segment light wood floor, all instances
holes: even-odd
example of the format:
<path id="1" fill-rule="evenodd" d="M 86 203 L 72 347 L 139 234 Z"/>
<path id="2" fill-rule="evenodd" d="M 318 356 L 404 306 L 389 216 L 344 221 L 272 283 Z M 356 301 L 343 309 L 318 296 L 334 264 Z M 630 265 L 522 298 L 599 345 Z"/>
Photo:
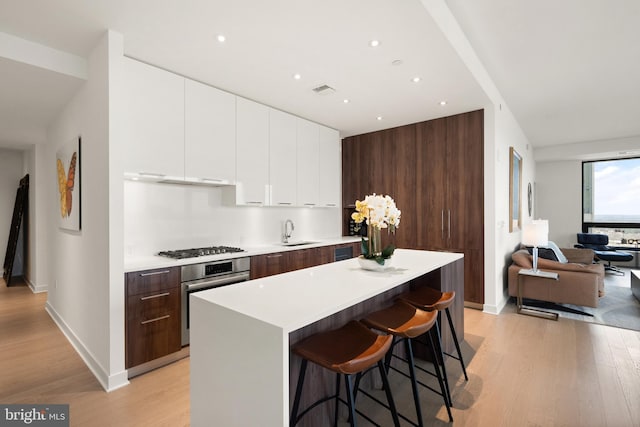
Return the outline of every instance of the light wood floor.
<path id="1" fill-rule="evenodd" d="M 454 426 L 598 426 L 624 427 L 640 426 L 640 332 L 563 319 L 557 322 L 509 313 L 494 316 L 467 308 L 465 312 L 466 341 L 463 345 L 470 379 L 465 383 L 455 360 L 450 360 L 447 365 L 452 383 Z M 189 359 L 185 359 L 132 380 L 130 385 L 110 393 L 105 393 L 43 308 L 47 294 L 32 294 L 26 286 L 8 288 L 0 280 L 0 403 L 69 403 L 71 426 L 189 426 Z M 425 425 L 449 425 L 444 407 L 436 394 L 421 390 Z M 400 410 L 412 418 L 413 408 L 409 388 L 399 376 L 391 374 L 394 391 Z M 369 410 L 375 415 L 377 409 L 373 407 Z M 364 398 L 358 404 L 366 404 Z"/>

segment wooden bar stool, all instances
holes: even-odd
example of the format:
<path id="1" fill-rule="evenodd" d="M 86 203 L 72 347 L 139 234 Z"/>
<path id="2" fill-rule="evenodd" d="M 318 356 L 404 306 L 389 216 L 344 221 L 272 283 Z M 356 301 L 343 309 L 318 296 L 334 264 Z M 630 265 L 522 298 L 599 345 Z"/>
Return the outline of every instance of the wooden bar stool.
<path id="1" fill-rule="evenodd" d="M 391 392 L 382 360 L 391 346 L 393 338 L 389 335 L 383 336 L 377 334 L 358 321 L 350 321 L 341 328 L 316 334 L 308 337 L 293 346 L 292 351 L 302 357 L 300 372 L 290 420 L 290 426 L 295 426 L 300 419 L 312 409 L 322 403 L 332 399 L 336 399 L 334 421 L 334 426 L 337 425 L 339 401 L 346 404 L 349 410 L 349 418 L 352 427 L 356 426 L 356 412 L 377 426 L 367 415 L 355 409 L 354 387 L 352 387 L 352 375 L 360 373 L 372 367 L 377 364 L 382 380 L 388 404 L 395 426 L 400 427 L 398 416 Z M 322 398 L 311 405 L 298 415 L 300 399 L 308 361 L 316 364 L 336 373 L 336 394 Z M 339 397 L 341 375 L 345 376 L 346 401 Z"/>
<path id="2" fill-rule="evenodd" d="M 360 321 L 370 327 L 392 335 L 394 341 L 389 352 L 387 353 L 386 368 L 399 372 L 411 380 L 412 389 L 417 419 L 416 424 L 401 414 L 398 415 L 415 426 L 423 426 L 421 407 L 417 385 L 419 384 L 442 396 L 449 416 L 449 421 L 453 421 L 447 390 L 437 362 L 436 353 L 436 347 L 433 340 L 433 328 L 436 323 L 437 316 L 436 312 L 426 312 L 402 301 L 397 301 L 391 307 L 374 312 Z M 441 387 L 439 391 L 418 380 L 416 374 L 416 368 L 433 375 L 433 373 L 415 365 L 412 341 L 423 334 L 427 334 L 429 346 L 434 362 L 435 374 Z M 409 375 L 391 366 L 392 356 L 409 363 Z M 394 346 L 404 340 L 407 360 L 393 354 Z"/>
<path id="3" fill-rule="evenodd" d="M 455 291 L 444 292 L 425 286 L 423 286 L 404 294 L 400 295 L 399 299 L 408 303 L 422 310 L 429 311 L 437 311 L 438 315 L 438 321 L 436 325 L 438 334 L 441 338 L 440 326 L 441 322 L 441 312 L 444 311 L 447 317 L 455 347 L 457 352 L 457 356 L 443 351 L 440 339 L 438 341 L 440 348 L 440 359 L 443 370 L 445 383 L 449 397 L 449 401 L 452 406 L 451 396 L 446 371 L 443 354 L 445 354 L 459 361 L 466 381 L 468 381 L 466 369 L 454 325 L 451 316 L 449 308 L 453 303 L 455 299 Z"/>

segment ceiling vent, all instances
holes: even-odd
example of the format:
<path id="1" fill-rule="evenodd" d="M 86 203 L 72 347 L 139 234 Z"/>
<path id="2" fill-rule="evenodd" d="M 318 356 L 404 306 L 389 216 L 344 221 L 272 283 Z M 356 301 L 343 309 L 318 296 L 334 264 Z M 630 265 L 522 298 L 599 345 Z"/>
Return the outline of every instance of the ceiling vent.
<path id="1" fill-rule="evenodd" d="M 324 95 L 331 94 L 335 92 L 335 89 L 325 84 L 312 89 L 314 92 L 320 95 Z"/>

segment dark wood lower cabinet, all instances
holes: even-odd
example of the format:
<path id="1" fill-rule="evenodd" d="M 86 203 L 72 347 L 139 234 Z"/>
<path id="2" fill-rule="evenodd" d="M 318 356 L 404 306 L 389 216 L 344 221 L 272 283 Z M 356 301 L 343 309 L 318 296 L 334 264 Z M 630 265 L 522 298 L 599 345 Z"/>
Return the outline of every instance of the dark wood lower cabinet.
<path id="1" fill-rule="evenodd" d="M 253 256 L 251 257 L 250 274 L 250 279 L 256 279 L 282 273 L 287 271 L 286 266 L 287 257 L 285 252 L 276 253 Z"/>
<path id="2" fill-rule="evenodd" d="M 304 249 L 253 256 L 251 258 L 251 264 L 250 279 L 256 279 L 273 275 L 329 263 L 334 262 L 336 249 L 345 248 L 352 248 L 351 252 L 354 257 L 360 255 L 360 242 L 343 244 Z"/>
<path id="3" fill-rule="evenodd" d="M 180 268 L 169 268 L 126 273 L 127 296 L 126 301 L 126 358 L 125 365 L 127 369 L 181 350 L 181 303 Z"/>

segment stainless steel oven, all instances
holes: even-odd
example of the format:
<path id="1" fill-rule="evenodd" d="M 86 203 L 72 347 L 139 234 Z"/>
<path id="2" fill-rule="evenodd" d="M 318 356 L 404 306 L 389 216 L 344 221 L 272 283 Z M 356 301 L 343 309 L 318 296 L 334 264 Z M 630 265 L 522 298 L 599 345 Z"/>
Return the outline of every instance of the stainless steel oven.
<path id="1" fill-rule="evenodd" d="M 182 266 L 181 271 L 182 307 L 182 346 L 189 345 L 189 297 L 192 293 L 218 287 L 225 286 L 249 280 L 250 276 L 250 257 L 242 257 L 228 260 L 209 262 Z"/>

